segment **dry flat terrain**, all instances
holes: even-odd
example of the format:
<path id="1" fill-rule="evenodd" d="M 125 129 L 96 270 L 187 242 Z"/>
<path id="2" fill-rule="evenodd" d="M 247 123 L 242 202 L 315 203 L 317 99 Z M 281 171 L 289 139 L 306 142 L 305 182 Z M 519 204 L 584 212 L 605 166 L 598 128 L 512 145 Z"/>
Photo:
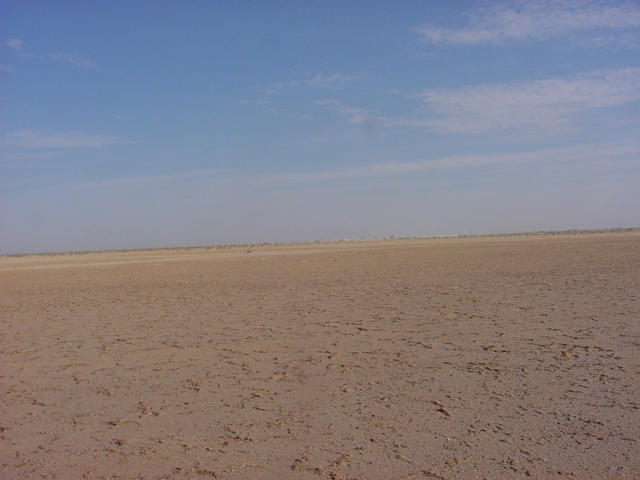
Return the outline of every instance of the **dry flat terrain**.
<path id="1" fill-rule="evenodd" d="M 640 232 L 623 233 L 354 242 L 264 247 L 142 251 L 0 258 L 1 391 L 0 414 L 0 479 L 59 478 L 326 479 L 587 478 L 640 478 Z"/>

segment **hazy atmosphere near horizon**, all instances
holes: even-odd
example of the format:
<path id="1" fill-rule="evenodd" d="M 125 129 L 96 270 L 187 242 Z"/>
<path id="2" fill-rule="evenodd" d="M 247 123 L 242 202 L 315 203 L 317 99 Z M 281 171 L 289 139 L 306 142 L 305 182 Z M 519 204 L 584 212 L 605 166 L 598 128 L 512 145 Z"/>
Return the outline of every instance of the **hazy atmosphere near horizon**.
<path id="1" fill-rule="evenodd" d="M 33 2 L 1 2 L 0 20 L 0 253 L 11 253 L 318 240 L 379 236 L 440 235 L 640 226 L 640 4 L 636 2 L 174 2 Z"/>

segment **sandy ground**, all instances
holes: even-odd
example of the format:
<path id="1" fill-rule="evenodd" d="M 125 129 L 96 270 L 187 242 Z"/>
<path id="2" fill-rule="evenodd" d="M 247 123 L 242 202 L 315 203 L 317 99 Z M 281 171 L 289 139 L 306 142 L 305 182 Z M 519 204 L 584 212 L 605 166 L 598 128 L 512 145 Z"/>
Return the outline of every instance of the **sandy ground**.
<path id="1" fill-rule="evenodd" d="M 640 478 L 640 233 L 631 233 L 415 240 L 223 249 L 166 250 L 0 258 L 0 318 L 1 332 L 0 479 L 58 478 L 403 479 L 506 478 Z"/>

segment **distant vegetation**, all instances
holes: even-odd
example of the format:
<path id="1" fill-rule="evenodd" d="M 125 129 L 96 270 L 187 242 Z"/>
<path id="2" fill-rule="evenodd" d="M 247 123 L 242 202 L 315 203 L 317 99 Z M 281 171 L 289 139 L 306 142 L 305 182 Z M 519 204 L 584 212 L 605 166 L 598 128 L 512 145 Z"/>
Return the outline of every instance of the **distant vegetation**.
<path id="1" fill-rule="evenodd" d="M 32 253 L 0 254 L 0 257 L 11 257 L 69 255 L 82 255 L 98 253 L 123 253 L 147 251 L 152 252 L 170 251 L 206 250 L 243 249 L 250 254 L 255 248 L 264 247 L 307 245 L 314 245 L 345 242 L 361 242 L 370 241 L 431 239 L 454 238 L 499 237 L 545 235 L 572 235 L 602 233 L 619 233 L 640 232 L 640 227 L 628 227 L 626 228 L 598 229 L 576 229 L 552 231 L 541 231 L 483 234 L 463 234 L 397 237 L 393 235 L 385 237 L 372 237 L 353 239 L 319 240 L 303 242 L 271 242 L 240 244 L 206 245 L 198 246 L 183 246 L 142 248 L 74 251 Z"/>

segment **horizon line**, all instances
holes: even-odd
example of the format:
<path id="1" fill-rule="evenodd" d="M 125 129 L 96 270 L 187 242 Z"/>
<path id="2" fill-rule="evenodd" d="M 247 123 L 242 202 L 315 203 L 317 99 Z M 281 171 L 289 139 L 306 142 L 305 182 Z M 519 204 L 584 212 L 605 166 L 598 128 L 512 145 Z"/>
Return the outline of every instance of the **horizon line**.
<path id="1" fill-rule="evenodd" d="M 226 244 L 194 245 L 192 246 L 184 245 L 156 247 L 124 248 L 89 250 L 48 251 L 28 253 L 0 253 L 0 258 L 35 256 L 82 255 L 102 253 L 119 253 L 153 251 L 176 250 L 218 249 L 272 247 L 293 246 L 357 242 L 374 242 L 406 240 L 429 240 L 486 237 L 533 236 L 537 235 L 542 236 L 561 235 L 565 234 L 576 235 L 606 233 L 621 233 L 640 232 L 640 226 L 630 227 L 602 228 L 590 229 L 544 230 L 530 231 L 502 232 L 470 234 L 447 234 L 396 236 L 392 235 L 376 237 L 348 238 L 325 240 L 293 241 Z"/>

